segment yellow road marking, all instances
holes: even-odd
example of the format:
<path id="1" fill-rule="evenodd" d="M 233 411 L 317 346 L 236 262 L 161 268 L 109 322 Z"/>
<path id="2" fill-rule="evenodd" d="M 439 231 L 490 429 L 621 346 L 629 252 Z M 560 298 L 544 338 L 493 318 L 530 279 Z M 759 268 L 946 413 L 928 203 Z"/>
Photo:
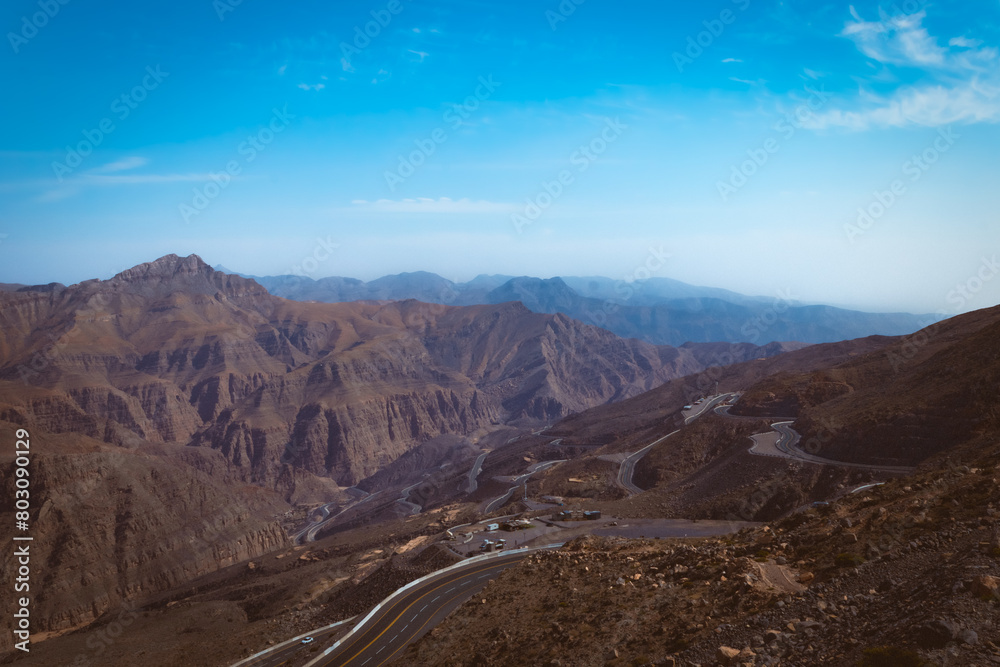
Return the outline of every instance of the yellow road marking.
<path id="1" fill-rule="evenodd" d="M 407 640 L 403 645 L 398 648 L 381 663 L 375 666 L 376 667 L 386 664 L 392 660 L 394 656 L 408 646 L 410 640 Z M 415 632 L 410 635 L 411 639 L 421 632 L 431 620 L 432 616 Z M 448 600 L 445 605 L 449 604 L 456 599 L 467 593 L 459 593 Z"/>
<path id="2" fill-rule="evenodd" d="M 417 602 L 423 599 L 431 593 L 456 580 L 447 580 L 422 595 L 405 607 L 388 625 L 385 629 L 359 651 L 353 655 L 342 664 L 344 665 L 348 664 L 368 649 L 373 644 L 377 641 Z M 501 566 L 499 565 L 493 565 L 480 569 L 473 569 L 470 573 L 465 573 L 457 579 L 465 578 L 469 574 L 489 570 Z"/>

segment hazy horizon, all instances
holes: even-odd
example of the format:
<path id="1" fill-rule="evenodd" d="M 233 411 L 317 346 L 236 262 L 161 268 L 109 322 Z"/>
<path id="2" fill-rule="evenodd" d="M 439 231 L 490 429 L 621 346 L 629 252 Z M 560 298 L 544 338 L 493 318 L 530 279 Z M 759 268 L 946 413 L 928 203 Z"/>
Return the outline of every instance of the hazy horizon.
<path id="1" fill-rule="evenodd" d="M 423 269 L 460 282 L 479 274 L 635 276 L 654 255 L 670 255 L 651 275 L 753 295 L 791 294 L 798 300 L 874 311 L 958 314 L 1000 303 L 994 233 L 1000 193 L 991 186 L 1000 115 L 1000 5 L 982 0 L 957 7 L 920 2 L 829 4 L 723 1 L 697 5 L 536 3 L 377 2 L 332 6 L 313 2 L 277 9 L 267 4 L 186 0 L 151 12 L 147 7 L 93 8 L 69 2 L 36 26 L 37 1 L 8 6 L 5 82 L 21 99 L 0 111 L 8 131 L 0 150 L 0 281 L 26 283 L 102 278 L 166 254 L 199 254 L 206 262 L 257 275 L 349 276 L 364 279 Z"/>

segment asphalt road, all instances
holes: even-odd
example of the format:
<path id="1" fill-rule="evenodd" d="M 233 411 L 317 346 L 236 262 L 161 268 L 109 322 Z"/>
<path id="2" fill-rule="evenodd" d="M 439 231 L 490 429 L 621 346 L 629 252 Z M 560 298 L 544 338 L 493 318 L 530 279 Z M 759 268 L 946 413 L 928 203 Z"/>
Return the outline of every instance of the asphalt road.
<path id="1" fill-rule="evenodd" d="M 749 453 L 763 455 L 777 455 L 804 462 L 821 465 L 829 465 L 884 472 L 897 473 L 912 473 L 916 468 L 903 466 L 889 466 L 837 461 L 816 456 L 803 451 L 797 446 L 802 436 L 790 426 L 794 423 L 790 421 L 772 423 L 772 428 L 779 434 L 770 454 L 755 451 L 757 444 L 750 448 Z"/>
<path id="2" fill-rule="evenodd" d="M 628 492 L 632 494 L 638 494 L 643 492 L 644 490 L 636 486 L 633 482 L 634 469 L 637 462 L 653 447 L 678 432 L 676 430 L 658 439 L 636 452 L 625 458 L 620 465 L 616 483 Z"/>
<path id="3" fill-rule="evenodd" d="M 532 464 L 525 473 L 517 477 L 512 481 L 512 485 L 505 494 L 485 504 L 482 509 L 482 513 L 488 514 L 502 507 L 510 498 L 516 490 L 526 483 L 526 482 L 533 474 L 546 469 L 564 461 L 565 460 L 557 460 L 555 461 L 548 461 Z"/>
<path id="4" fill-rule="evenodd" d="M 688 415 L 684 417 L 684 425 L 689 424 L 709 410 L 737 395 L 733 393 L 727 393 L 706 399 L 703 403 L 696 408 Z"/>
<path id="5" fill-rule="evenodd" d="M 318 629 L 304 635 L 288 640 L 248 658 L 236 663 L 231 667 L 278 667 L 301 651 L 305 651 L 314 646 L 319 645 L 345 631 L 345 626 L 353 619 L 349 619 L 324 628 Z M 301 642 L 307 636 L 312 637 L 314 641 L 307 644 Z"/>
<path id="6" fill-rule="evenodd" d="M 409 515 L 419 514 L 422 510 L 422 506 L 412 502 L 409 499 L 409 495 L 411 490 L 421 485 L 423 481 L 414 484 L 402 490 L 400 498 L 396 502 L 404 507 L 409 513 Z"/>
<path id="7" fill-rule="evenodd" d="M 676 430 L 658 439 L 636 452 L 626 457 L 620 465 L 618 475 L 616 480 L 618 485 L 632 495 L 642 493 L 644 490 L 636 486 L 632 481 L 636 464 L 651 448 L 678 432 Z M 737 394 L 727 393 L 710 398 L 684 418 L 684 425 L 689 424 L 702 415 L 716 406 L 738 395 Z"/>
<path id="8" fill-rule="evenodd" d="M 469 475 L 467 489 L 467 493 L 473 493 L 478 489 L 477 476 L 481 473 L 483 464 L 489 452 L 484 452 L 478 456 L 471 469 Z"/>
<path id="9" fill-rule="evenodd" d="M 376 497 L 378 493 L 368 495 L 362 499 L 349 505 L 335 515 L 330 515 L 329 506 L 336 503 L 330 503 L 321 507 L 320 510 L 323 514 L 322 521 L 308 525 L 292 536 L 292 539 L 295 544 L 313 542 L 318 531 L 347 512 L 363 504 Z"/>
<path id="10" fill-rule="evenodd" d="M 790 418 L 770 417 L 779 420 L 771 424 L 774 431 L 753 436 L 754 445 L 748 450 L 752 455 L 781 457 L 819 465 L 829 465 L 884 472 L 906 474 L 914 471 L 915 467 L 899 466 L 891 466 L 846 462 L 824 458 L 803 451 L 798 445 L 802 436 L 791 427 L 795 420 Z M 717 415 L 732 419 L 761 419 L 761 417 L 747 417 L 732 415 L 728 412 L 732 404 L 717 407 L 714 411 Z"/>
<path id="11" fill-rule="evenodd" d="M 489 580 L 527 556 L 527 552 L 514 552 L 481 561 L 434 576 L 393 599 L 370 618 L 331 653 L 311 662 L 309 667 L 376 667 L 386 664 L 398 656 L 408 645 L 421 637 L 446 616 L 480 590 Z"/>

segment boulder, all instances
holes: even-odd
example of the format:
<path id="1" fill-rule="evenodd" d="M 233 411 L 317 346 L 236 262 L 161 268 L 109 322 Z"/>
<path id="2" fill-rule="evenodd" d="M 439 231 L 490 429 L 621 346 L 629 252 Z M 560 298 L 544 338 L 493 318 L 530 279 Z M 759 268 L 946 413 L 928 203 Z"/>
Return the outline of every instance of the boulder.
<path id="1" fill-rule="evenodd" d="M 959 635 L 959 628 L 954 622 L 943 619 L 936 619 L 923 623 L 919 624 L 913 627 L 914 640 L 922 647 L 927 649 L 942 648 Z"/>
<path id="2" fill-rule="evenodd" d="M 1000 578 L 988 575 L 979 575 L 974 578 L 970 587 L 972 594 L 978 597 L 988 599 L 993 598 L 1000 599 Z"/>
<path id="3" fill-rule="evenodd" d="M 961 631 L 958 636 L 958 640 L 964 644 L 969 645 L 974 645 L 978 644 L 978 635 L 973 629 L 966 628 Z"/>
<path id="4" fill-rule="evenodd" d="M 726 666 L 735 665 L 740 654 L 740 650 L 725 646 L 718 646 L 716 657 L 719 663 Z"/>

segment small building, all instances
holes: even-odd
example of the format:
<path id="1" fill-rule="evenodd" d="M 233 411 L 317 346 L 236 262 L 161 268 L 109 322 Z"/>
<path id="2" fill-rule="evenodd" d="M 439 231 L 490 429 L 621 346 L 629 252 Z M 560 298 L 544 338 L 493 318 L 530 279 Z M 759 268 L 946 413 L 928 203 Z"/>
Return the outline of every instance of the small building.
<path id="1" fill-rule="evenodd" d="M 504 530 L 511 531 L 520 530 L 524 530 L 532 527 L 530 521 L 523 519 L 516 519 L 506 522 L 503 526 Z"/>
<path id="2" fill-rule="evenodd" d="M 497 523 L 491 523 L 487 524 L 486 529 L 489 532 L 491 532 L 499 530 L 499 524 Z"/>
<path id="3" fill-rule="evenodd" d="M 569 510 L 564 510 L 552 516 L 554 521 L 570 521 L 593 520 L 600 519 L 602 515 L 600 511 L 596 510 L 591 511 Z"/>

